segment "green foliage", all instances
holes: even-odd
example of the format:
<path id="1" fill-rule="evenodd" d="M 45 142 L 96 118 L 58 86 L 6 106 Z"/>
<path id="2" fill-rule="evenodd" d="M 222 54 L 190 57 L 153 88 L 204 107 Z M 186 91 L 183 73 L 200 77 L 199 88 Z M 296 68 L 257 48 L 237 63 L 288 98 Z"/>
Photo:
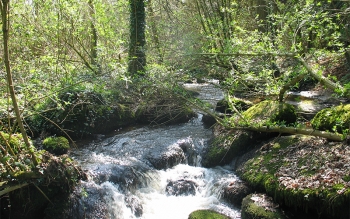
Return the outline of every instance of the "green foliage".
<path id="1" fill-rule="evenodd" d="M 58 155 L 66 154 L 69 148 L 70 148 L 69 143 L 69 142 L 66 138 L 61 136 L 62 137 L 49 137 L 43 140 L 43 148 L 53 154 Z"/>
<path id="2" fill-rule="evenodd" d="M 214 211 L 210 210 L 198 210 L 193 212 L 189 215 L 188 219 L 229 219 L 229 217 Z"/>
<path id="3" fill-rule="evenodd" d="M 104 90 L 100 85 L 95 85 L 91 91 L 84 86 L 75 86 L 62 90 L 53 100 L 53 98 L 37 106 L 36 110 L 38 113 L 28 118 L 28 122 L 34 133 L 37 129 L 39 133 L 43 131 L 53 134 L 62 135 L 68 134 L 72 137 L 90 136 L 93 134 L 108 132 L 118 127 L 127 123 L 130 124 L 133 120 L 133 115 L 130 109 L 119 102 L 125 102 L 121 95 L 117 91 L 120 89 L 108 90 Z M 62 129 L 68 129 L 68 132 L 63 132 Z"/>

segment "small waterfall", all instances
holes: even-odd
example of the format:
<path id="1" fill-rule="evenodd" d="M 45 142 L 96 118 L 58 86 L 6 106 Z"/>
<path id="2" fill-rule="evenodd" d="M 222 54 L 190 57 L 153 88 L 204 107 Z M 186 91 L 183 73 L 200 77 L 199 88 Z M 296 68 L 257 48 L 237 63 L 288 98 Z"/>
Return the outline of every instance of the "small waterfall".
<path id="1" fill-rule="evenodd" d="M 201 209 L 210 209 L 215 210 L 233 218 L 240 218 L 240 211 L 221 199 L 223 188 L 237 179 L 229 167 L 204 168 L 200 166 L 202 152 L 213 135 L 211 130 L 204 127 L 201 121 L 202 115 L 199 116 L 184 124 L 156 128 L 146 127 L 135 129 L 97 142 L 93 142 L 83 148 L 72 151 L 71 155 L 79 162 L 89 175 L 89 180 L 81 184 L 72 195 L 70 209 L 68 209 L 63 218 L 90 219 L 102 218 L 109 219 L 132 219 L 136 218 L 147 219 L 187 219 L 191 212 Z"/>

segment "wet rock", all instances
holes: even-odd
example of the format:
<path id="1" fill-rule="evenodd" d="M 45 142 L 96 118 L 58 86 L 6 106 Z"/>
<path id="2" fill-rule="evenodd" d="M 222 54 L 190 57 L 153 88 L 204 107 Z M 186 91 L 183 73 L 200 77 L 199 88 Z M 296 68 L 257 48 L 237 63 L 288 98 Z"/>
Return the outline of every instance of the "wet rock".
<path id="1" fill-rule="evenodd" d="M 69 204 L 65 210 L 60 214 L 54 215 L 50 215 L 50 217 L 46 217 L 46 219 L 52 218 L 54 219 L 58 218 L 65 219 L 73 218 L 77 219 L 94 218 L 108 218 L 108 206 L 106 202 L 103 197 L 104 192 L 100 187 L 92 186 L 84 188 L 83 186 L 76 190 L 72 194 L 69 199 Z"/>
<path id="2" fill-rule="evenodd" d="M 126 206 L 130 208 L 133 214 L 137 217 L 141 217 L 143 213 L 143 207 L 139 198 L 133 195 L 130 195 L 125 197 Z"/>
<path id="3" fill-rule="evenodd" d="M 186 159 L 184 151 L 182 150 L 178 144 L 168 146 L 165 152 L 163 148 L 161 152 L 159 148 L 157 148 L 157 147 L 150 151 L 148 157 L 147 155 L 147 160 L 158 170 L 170 168 L 182 162 Z"/>
<path id="4" fill-rule="evenodd" d="M 195 195 L 196 193 L 196 189 L 198 186 L 196 183 L 190 180 L 184 179 L 179 179 L 181 180 L 172 181 L 168 182 L 167 186 L 166 187 L 166 193 L 169 195 L 177 196 L 182 195 Z"/>
<path id="5" fill-rule="evenodd" d="M 236 157 L 242 154 L 248 150 L 253 146 L 257 136 L 257 133 L 249 131 L 240 130 L 234 131 L 229 132 L 223 128 L 221 128 L 223 130 L 218 131 L 217 135 L 209 142 L 209 147 L 203 152 L 202 157 L 202 165 L 205 167 L 211 167 L 219 165 L 224 165 L 229 163 Z M 214 129 L 221 129 L 217 127 Z"/>
<path id="6" fill-rule="evenodd" d="M 185 154 L 187 162 L 187 164 L 192 166 L 196 166 L 198 162 L 198 158 L 197 156 L 198 154 L 194 146 L 194 145 L 187 141 L 186 141 L 178 143 L 181 149 L 182 149 Z"/>
<path id="7" fill-rule="evenodd" d="M 243 199 L 245 197 L 253 192 L 251 188 L 248 185 L 248 184 L 240 180 L 236 180 L 234 181 L 233 181 L 224 188 L 223 197 L 225 199 L 229 202 L 236 206 L 240 206 Z"/>
<path id="8" fill-rule="evenodd" d="M 145 175 L 141 174 L 149 170 L 146 165 L 140 166 L 142 165 L 132 166 L 127 166 L 112 164 L 105 164 L 97 167 L 94 173 L 90 173 L 93 177 L 95 182 L 100 183 L 106 182 L 108 181 L 120 185 L 120 190 L 133 190 L 139 187 L 144 185 L 148 179 L 144 179 Z"/>
<path id="9" fill-rule="evenodd" d="M 279 205 L 273 202 L 272 198 L 264 194 L 251 194 L 243 199 L 242 203 L 241 214 L 241 218 L 244 219 L 253 219 L 257 218 L 272 219 L 282 219 L 287 218 L 279 208 Z"/>
<path id="10" fill-rule="evenodd" d="M 205 114 L 204 116 L 203 114 L 202 121 L 203 122 L 205 126 L 209 127 L 213 126 L 216 122 L 216 119 L 212 116 L 208 114 Z"/>

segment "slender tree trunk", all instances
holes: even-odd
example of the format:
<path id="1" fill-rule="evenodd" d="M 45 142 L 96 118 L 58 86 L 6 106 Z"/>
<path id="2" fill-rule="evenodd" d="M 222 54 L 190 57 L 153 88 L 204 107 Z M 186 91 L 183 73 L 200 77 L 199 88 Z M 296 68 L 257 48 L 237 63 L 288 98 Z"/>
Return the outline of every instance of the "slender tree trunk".
<path id="1" fill-rule="evenodd" d="M 31 155 L 32 160 L 34 165 L 37 165 L 37 161 L 34 152 L 30 149 L 31 145 L 28 138 L 26 131 L 25 131 L 20 112 L 17 102 L 14 87 L 11 70 L 10 66 L 9 55 L 8 40 L 9 42 L 9 0 L 1 0 L 1 9 L 2 21 L 3 41 L 4 63 L 5 65 L 7 77 L 7 81 L 11 98 L 12 100 L 13 107 L 16 115 L 17 122 L 23 137 L 25 143 Z"/>
<path id="2" fill-rule="evenodd" d="M 128 71 L 133 77 L 138 76 L 143 76 L 144 74 L 146 63 L 145 46 L 146 42 L 145 35 L 145 7 L 144 0 L 129 0 L 130 8 L 130 31 L 129 54 L 129 62 Z"/>
<path id="3" fill-rule="evenodd" d="M 152 33 L 152 37 L 158 54 L 158 60 L 157 60 L 160 65 L 163 61 L 163 54 L 161 48 L 158 31 L 156 23 L 155 14 L 153 9 L 152 2 L 151 0 L 148 0 L 148 5 L 149 15 L 150 21 L 151 19 L 150 25 Z"/>
<path id="4" fill-rule="evenodd" d="M 90 53 L 91 63 L 92 67 L 96 69 L 95 72 L 99 73 L 100 71 L 101 70 L 97 61 L 98 56 L 97 47 L 98 39 L 97 30 L 95 24 L 96 19 L 95 18 L 95 9 L 94 5 L 93 0 L 89 0 L 88 4 L 89 6 L 90 23 L 91 29 L 91 36 L 92 34 L 91 43 Z"/>

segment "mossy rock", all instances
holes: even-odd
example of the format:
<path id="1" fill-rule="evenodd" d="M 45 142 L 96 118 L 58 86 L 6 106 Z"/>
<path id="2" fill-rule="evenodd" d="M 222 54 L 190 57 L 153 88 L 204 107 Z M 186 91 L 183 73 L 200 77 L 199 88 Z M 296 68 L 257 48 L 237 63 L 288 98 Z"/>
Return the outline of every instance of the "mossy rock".
<path id="1" fill-rule="evenodd" d="M 297 116 L 294 106 L 290 104 L 276 101 L 269 100 L 265 100 L 249 108 L 249 109 L 242 113 L 242 115 L 248 122 L 253 123 L 258 123 L 262 125 L 266 125 L 270 124 L 279 123 L 291 124 L 296 122 Z M 241 118 L 238 122 L 243 123 L 246 121 L 243 121 Z"/>
<path id="2" fill-rule="evenodd" d="M 248 150 L 253 146 L 252 142 L 254 142 L 255 134 L 253 131 L 237 130 L 232 132 L 223 132 L 214 138 L 209 142 L 209 147 L 205 151 L 202 156 L 202 165 L 205 167 L 211 167 L 219 165 L 224 165 L 230 163 L 234 158 L 234 157 L 238 156 L 242 154 Z"/>
<path id="3" fill-rule="evenodd" d="M 348 131 L 349 131 L 350 125 L 350 104 L 345 104 L 347 105 L 341 105 L 334 107 L 330 108 L 326 108 L 317 113 L 313 119 L 311 121 L 312 126 L 317 129 L 321 130 L 330 131 L 336 131 L 340 133 L 344 133 Z"/>
<path id="4" fill-rule="evenodd" d="M 62 137 L 49 137 L 43 140 L 43 148 L 53 154 L 58 155 L 67 154 L 69 147 L 70 149 L 69 142 L 66 138 L 61 136 Z"/>
<path id="5" fill-rule="evenodd" d="M 286 218 L 282 211 L 278 208 L 278 204 L 274 203 L 271 197 L 269 197 L 264 194 L 251 194 L 244 198 L 242 202 L 241 213 L 241 218 L 244 219 L 254 219 L 258 218 L 261 219 L 282 219 Z"/>
<path id="6" fill-rule="evenodd" d="M 229 219 L 231 218 L 227 216 L 219 213 L 212 210 L 198 210 L 193 212 L 189 215 L 188 219 Z"/>

